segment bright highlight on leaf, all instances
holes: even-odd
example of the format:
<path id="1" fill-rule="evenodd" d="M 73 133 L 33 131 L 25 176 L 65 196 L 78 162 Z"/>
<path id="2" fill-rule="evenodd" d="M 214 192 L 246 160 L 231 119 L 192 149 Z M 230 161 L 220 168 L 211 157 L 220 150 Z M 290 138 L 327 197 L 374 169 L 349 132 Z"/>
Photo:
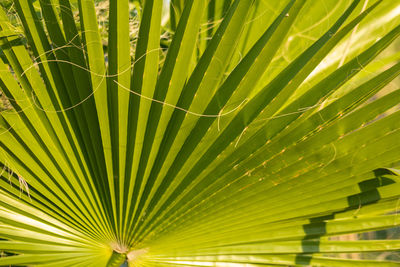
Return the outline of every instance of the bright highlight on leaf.
<path id="1" fill-rule="evenodd" d="M 95 1 L 91 0 L 16 0 L 2 3 L 0 10 L 0 87 L 8 106 L 0 114 L 0 234 L 1 266 L 154 266 L 400 266 L 397 261 L 344 258 L 343 254 L 399 251 L 400 240 L 340 240 L 341 236 L 397 227 L 400 222 L 400 172 L 396 167 L 400 162 L 400 89 L 396 80 L 400 74 L 400 54 L 392 48 L 400 34 L 400 2 L 373 0 L 314 1 L 300 0 L 271 1 L 251 0 L 170 0 L 168 5 L 161 0 L 132 1 L 124 0 Z"/>

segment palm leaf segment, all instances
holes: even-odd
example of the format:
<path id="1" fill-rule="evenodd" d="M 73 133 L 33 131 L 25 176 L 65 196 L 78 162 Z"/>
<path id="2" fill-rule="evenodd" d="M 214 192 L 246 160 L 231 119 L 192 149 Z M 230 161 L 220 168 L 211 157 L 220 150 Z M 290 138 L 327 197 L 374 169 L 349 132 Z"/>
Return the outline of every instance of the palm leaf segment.
<path id="1" fill-rule="evenodd" d="M 399 170 L 388 168 L 399 161 L 400 113 L 391 109 L 399 103 L 400 91 L 396 88 L 383 96 L 369 100 L 400 74 L 399 53 L 372 61 L 400 35 L 399 1 L 342 1 L 329 7 L 326 2 L 304 1 L 200 0 L 170 1 L 170 20 L 166 25 L 162 15 L 163 0 L 147 0 L 139 4 L 140 28 L 131 45 L 129 1 L 109 0 L 109 30 L 106 61 L 97 21 L 94 0 L 39 1 L 15 0 L 14 5 L 24 33 L 8 20 L 7 10 L 0 9 L 0 87 L 14 108 L 1 113 L 0 148 L 2 169 L 0 184 L 0 249 L 9 254 L 0 259 L 0 265 L 87 266 L 118 266 L 127 260 L 131 266 L 256 266 L 275 265 L 356 266 L 398 266 L 399 263 L 337 259 L 338 253 L 389 251 L 400 249 L 399 240 L 351 241 L 335 241 L 328 237 L 391 228 L 400 222 L 396 213 L 400 191 Z M 174 37 L 171 42 L 160 40 L 160 33 Z M 307 26 L 313 16 L 322 22 Z"/>

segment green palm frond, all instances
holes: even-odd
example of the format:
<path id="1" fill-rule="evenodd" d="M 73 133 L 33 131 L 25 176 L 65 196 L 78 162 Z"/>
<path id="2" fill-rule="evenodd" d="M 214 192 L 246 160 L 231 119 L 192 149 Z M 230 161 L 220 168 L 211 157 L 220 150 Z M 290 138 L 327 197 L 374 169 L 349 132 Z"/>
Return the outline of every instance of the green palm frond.
<path id="1" fill-rule="evenodd" d="M 400 262 L 342 258 L 342 253 L 363 253 L 399 251 L 400 240 L 337 240 L 340 236 L 392 228 L 399 224 L 400 172 L 396 167 L 400 162 L 400 91 L 395 80 L 400 74 L 400 52 L 393 48 L 400 33 L 400 1 L 212 0 L 170 0 L 168 11 L 163 0 L 130 1 L 108 0 L 107 23 L 100 26 L 95 0 L 15 0 L 0 9 L 0 86 L 8 105 L 0 114 L 0 240 L 0 265 L 77 266 L 120 266 L 126 262 L 132 266 L 399 266 Z M 131 26 L 140 18 L 138 29 Z"/>

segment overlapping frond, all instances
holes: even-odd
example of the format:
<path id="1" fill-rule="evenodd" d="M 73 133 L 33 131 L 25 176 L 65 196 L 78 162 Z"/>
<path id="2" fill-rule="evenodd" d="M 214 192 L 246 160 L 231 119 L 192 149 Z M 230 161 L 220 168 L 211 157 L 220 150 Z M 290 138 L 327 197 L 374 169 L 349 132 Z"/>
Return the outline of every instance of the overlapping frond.
<path id="1" fill-rule="evenodd" d="M 400 75 L 399 53 L 389 53 L 387 48 L 400 36 L 400 1 L 314 1 L 202 0 L 170 1 L 168 14 L 162 0 L 135 1 L 133 7 L 128 0 L 109 0 L 108 41 L 100 34 L 94 0 L 15 0 L 12 5 L 19 25 L 9 15 L 10 9 L 0 9 L 0 88 L 13 108 L 1 111 L 0 150 L 1 177 L 0 184 L 0 249 L 6 253 L 0 260 L 0 265 L 78 266 L 119 266 L 126 261 L 133 266 L 399 266 L 398 262 L 340 258 L 340 253 L 361 253 L 400 250 L 400 240 L 361 240 L 344 242 L 331 237 L 391 228 L 399 224 L 400 173 L 396 168 L 400 161 L 400 110 L 400 90 L 393 81 Z M 139 19 L 140 25 L 133 47 L 129 21 Z M 130 13 L 132 7 L 140 8 Z"/>

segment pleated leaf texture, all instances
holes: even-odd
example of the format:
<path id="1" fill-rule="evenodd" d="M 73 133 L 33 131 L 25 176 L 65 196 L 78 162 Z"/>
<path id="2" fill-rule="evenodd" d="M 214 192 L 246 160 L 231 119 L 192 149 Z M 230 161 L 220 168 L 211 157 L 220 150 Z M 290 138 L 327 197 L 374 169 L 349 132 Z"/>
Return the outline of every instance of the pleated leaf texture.
<path id="1" fill-rule="evenodd" d="M 400 224 L 400 173 L 396 167 L 400 161 L 400 92 L 397 81 L 400 71 L 398 37 L 400 33 L 400 0 L 313 1 L 309 0 L 188 0 L 104 1 L 107 20 L 100 22 L 97 0 L 15 0 L 6 8 L 0 8 L 0 87 L 11 107 L 2 111 L 0 121 L 0 234 L 1 266 L 338 266 L 400 266 L 400 261 L 371 259 L 372 252 L 394 252 L 400 250 L 400 240 L 362 240 L 344 241 L 342 236 L 392 228 Z M 344 256 L 358 252 L 359 258 Z"/>

